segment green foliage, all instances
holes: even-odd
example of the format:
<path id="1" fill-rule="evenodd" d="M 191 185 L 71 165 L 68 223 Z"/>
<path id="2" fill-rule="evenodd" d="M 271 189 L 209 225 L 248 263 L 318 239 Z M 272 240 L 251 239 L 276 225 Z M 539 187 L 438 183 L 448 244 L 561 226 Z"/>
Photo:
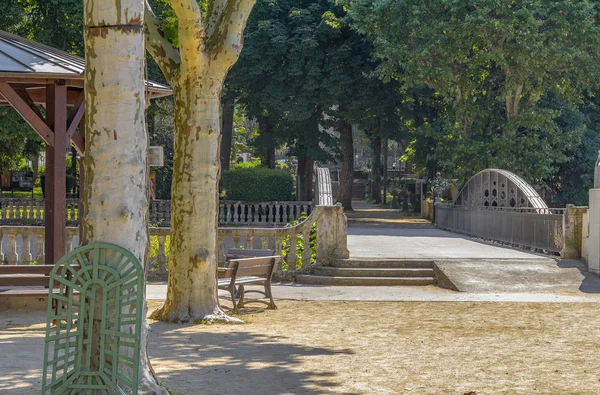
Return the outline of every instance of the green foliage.
<path id="1" fill-rule="evenodd" d="M 256 168 L 261 166 L 261 160 L 259 159 L 253 159 L 253 160 L 245 162 L 236 163 L 234 167 L 236 169 L 245 169 Z"/>
<path id="2" fill-rule="evenodd" d="M 309 240 L 307 245 L 302 234 L 298 234 L 296 242 L 297 269 L 302 268 L 302 255 L 306 247 L 307 248 L 311 248 L 311 257 L 310 262 L 313 266 L 316 262 L 316 223 L 313 223 L 311 229 Z M 288 258 L 290 254 L 291 245 L 290 242 L 290 236 L 286 236 L 282 241 L 282 249 L 281 253 L 283 258 L 282 267 L 283 270 L 288 270 Z M 308 218 L 307 214 L 304 212 L 295 220 L 285 226 L 290 227 L 296 226 Z"/>
<path id="3" fill-rule="evenodd" d="M 227 200 L 235 200 L 255 202 L 272 201 L 288 201 L 293 200 L 294 185 L 292 176 L 289 172 L 261 167 L 234 169 L 222 174 L 221 183 Z"/>
<path id="4" fill-rule="evenodd" d="M 150 236 L 150 241 L 149 258 L 154 259 L 158 257 L 159 244 L 157 236 Z M 165 245 L 165 256 L 168 258 L 170 254 L 170 236 L 166 236 Z"/>
<path id="5" fill-rule="evenodd" d="M 498 167 L 513 171 L 536 184 L 554 174 L 579 143 L 586 124 L 579 110 L 585 89 L 592 89 L 598 75 L 598 53 L 595 49 L 600 43 L 597 5 L 591 1 L 561 2 L 546 0 L 531 2 L 499 2 L 495 0 L 435 1 L 408 0 L 400 2 L 390 1 L 347 0 L 352 27 L 368 36 L 374 47 L 379 64 L 377 74 L 384 80 L 400 80 L 406 92 L 406 100 L 416 111 L 402 115 L 412 141 L 406 158 L 417 165 L 420 173 L 427 172 L 430 179 L 438 171 L 463 181 L 483 168 Z"/>

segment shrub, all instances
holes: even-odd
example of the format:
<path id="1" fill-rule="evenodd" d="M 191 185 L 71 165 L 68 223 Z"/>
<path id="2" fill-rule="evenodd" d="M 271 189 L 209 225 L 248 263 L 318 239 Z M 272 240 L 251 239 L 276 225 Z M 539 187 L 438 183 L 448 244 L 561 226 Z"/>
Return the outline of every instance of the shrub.
<path id="1" fill-rule="evenodd" d="M 293 192 L 294 188 L 292 175 L 288 172 L 282 170 L 270 169 L 263 167 L 256 167 L 254 168 L 248 168 L 234 169 L 223 173 L 221 183 L 223 191 L 227 200 L 235 200 L 255 202 L 272 201 L 288 201 L 293 200 Z"/>

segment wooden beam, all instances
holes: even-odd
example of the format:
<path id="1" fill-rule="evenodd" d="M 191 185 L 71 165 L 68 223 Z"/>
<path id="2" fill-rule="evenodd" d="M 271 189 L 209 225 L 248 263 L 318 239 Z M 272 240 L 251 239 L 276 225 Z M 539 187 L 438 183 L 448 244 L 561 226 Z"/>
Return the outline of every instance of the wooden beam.
<path id="1" fill-rule="evenodd" d="M 85 143 L 84 139 L 81 135 L 81 134 L 76 131 L 71 137 L 71 141 L 75 147 L 77 151 L 80 156 L 85 156 Z"/>
<path id="2" fill-rule="evenodd" d="M 27 88 L 27 92 L 33 102 L 37 105 L 41 105 L 45 104 L 46 96 L 45 87 L 36 87 L 34 88 Z M 69 89 L 67 95 L 67 104 L 70 106 L 74 106 L 78 99 L 81 91 L 78 87 L 76 90 Z M 23 85 L 13 84 L 9 84 L 14 90 L 22 89 Z M 0 96 L 0 105 L 8 103 Z"/>
<path id="3" fill-rule="evenodd" d="M 83 77 L 74 79 L 72 78 L 57 79 L 56 77 L 50 77 L 46 78 L 42 77 L 35 77 L 25 76 L 22 74 L 11 74 L 3 73 L 0 77 L 0 81 L 11 83 L 20 83 L 33 84 L 43 86 L 60 82 L 66 86 L 71 87 L 84 88 L 84 81 Z"/>
<path id="4" fill-rule="evenodd" d="M 67 122 L 67 145 L 76 131 L 76 130 L 85 112 L 85 96 L 82 90 L 73 108 L 70 112 Z"/>
<path id="5" fill-rule="evenodd" d="M 47 145 L 52 146 L 54 143 L 54 135 L 51 128 L 37 115 L 21 97 L 8 83 L 0 81 L 0 92 L 12 106 L 23 118 L 40 136 L 46 143 Z"/>
<path id="6" fill-rule="evenodd" d="M 39 118 L 43 120 L 45 119 L 44 115 L 40 112 L 38 108 L 32 99 L 29 93 L 26 89 L 17 88 L 13 86 L 14 87 L 12 87 L 15 91 L 23 100 L 36 114 Z"/>
<path id="7" fill-rule="evenodd" d="M 67 86 L 54 83 L 46 87 L 47 116 L 46 120 L 48 125 L 54 132 L 54 146 L 46 146 L 46 153 L 45 223 L 45 242 L 46 264 L 55 264 L 64 255 L 66 246 L 66 157 L 67 141 L 66 137 L 67 127 Z"/>

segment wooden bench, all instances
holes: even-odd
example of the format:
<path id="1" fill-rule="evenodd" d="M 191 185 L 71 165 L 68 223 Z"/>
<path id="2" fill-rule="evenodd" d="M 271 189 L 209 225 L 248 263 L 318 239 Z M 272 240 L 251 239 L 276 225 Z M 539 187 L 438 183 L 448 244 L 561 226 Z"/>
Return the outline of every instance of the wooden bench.
<path id="1" fill-rule="evenodd" d="M 38 298 L 38 303 L 35 307 L 42 308 L 46 308 L 47 304 L 45 299 L 49 293 L 48 287 L 50 282 L 49 274 L 55 266 L 53 265 L 0 265 L 0 287 L 8 287 L 8 289 L 0 290 L 0 297 L 21 298 Z M 34 307 L 32 304 L 25 303 L 22 305 L 11 306 L 11 308 L 24 307 Z"/>
<path id="2" fill-rule="evenodd" d="M 218 268 L 218 288 L 229 291 L 231 295 L 233 308 L 233 313 L 238 313 L 240 308 L 249 303 L 262 303 L 266 304 L 268 309 L 276 309 L 271 290 L 271 281 L 275 266 L 280 258 L 279 256 L 266 256 L 268 257 L 236 258 L 230 258 L 225 262 L 225 266 Z M 253 292 L 258 293 L 269 299 L 269 301 L 255 299 L 245 300 L 245 293 Z M 245 285 L 260 285 L 264 286 L 264 291 L 256 290 L 245 290 Z"/>

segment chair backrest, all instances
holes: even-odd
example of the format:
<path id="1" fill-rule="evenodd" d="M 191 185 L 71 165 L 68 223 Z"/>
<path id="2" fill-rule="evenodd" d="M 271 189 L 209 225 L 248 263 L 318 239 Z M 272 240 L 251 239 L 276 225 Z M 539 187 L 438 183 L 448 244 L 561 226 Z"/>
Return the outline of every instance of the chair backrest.
<path id="1" fill-rule="evenodd" d="M 65 394 L 69 393 L 88 394 L 104 393 L 137 394 L 139 375 L 140 338 L 143 309 L 144 272 L 140 263 L 132 253 L 122 247 L 105 243 L 94 243 L 76 249 L 63 257 L 50 273 L 50 288 L 45 345 L 42 394 Z M 56 311 L 53 307 L 54 302 L 57 306 Z"/>

